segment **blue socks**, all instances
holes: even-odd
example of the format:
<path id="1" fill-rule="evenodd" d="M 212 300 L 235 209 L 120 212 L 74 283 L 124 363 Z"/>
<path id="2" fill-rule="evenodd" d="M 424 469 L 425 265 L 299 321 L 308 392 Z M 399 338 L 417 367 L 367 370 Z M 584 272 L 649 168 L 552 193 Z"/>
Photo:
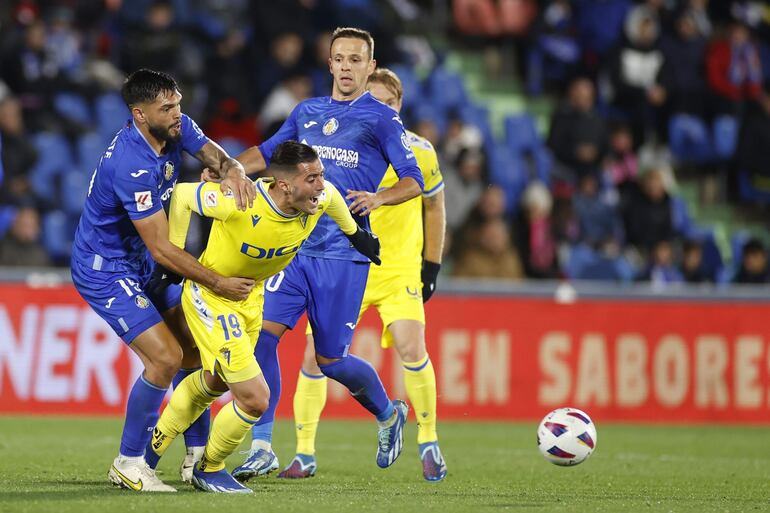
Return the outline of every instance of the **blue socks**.
<path id="1" fill-rule="evenodd" d="M 133 386 L 128 399 L 125 422 L 121 440 L 120 452 L 123 456 L 132 457 L 142 456 L 147 445 L 152 435 L 152 431 L 159 419 L 159 408 L 166 393 L 166 389 L 152 384 L 141 375 Z"/>
<path id="2" fill-rule="evenodd" d="M 252 428 L 252 440 L 261 440 L 271 443 L 275 412 L 281 393 L 281 382 L 280 367 L 277 354 L 277 346 L 279 342 L 279 338 L 263 329 L 259 335 L 255 350 L 255 356 L 270 391 L 270 397 L 268 407 L 259 420 Z"/>
<path id="3" fill-rule="evenodd" d="M 210 409 L 206 409 L 190 426 L 184 433 L 185 447 L 201 447 L 206 445 L 210 429 L 211 418 Z M 189 369 L 181 368 L 172 380 L 172 385 L 174 390 L 184 378 L 200 369 L 201 368 L 193 368 Z"/>
<path id="4" fill-rule="evenodd" d="M 352 396 L 371 413 L 375 415 L 380 422 L 388 420 L 393 414 L 394 408 L 387 394 L 375 369 L 366 361 L 354 355 L 349 355 L 328 365 L 319 365 L 324 375 L 339 382 L 348 388 Z"/>

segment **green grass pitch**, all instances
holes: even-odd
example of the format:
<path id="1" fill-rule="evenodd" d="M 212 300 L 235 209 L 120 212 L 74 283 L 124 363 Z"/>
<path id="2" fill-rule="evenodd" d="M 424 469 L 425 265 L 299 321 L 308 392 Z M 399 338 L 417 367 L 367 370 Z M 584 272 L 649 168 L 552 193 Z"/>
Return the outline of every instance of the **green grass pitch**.
<path id="1" fill-rule="evenodd" d="M 598 424 L 598 449 L 585 463 L 573 468 L 559 468 L 543 460 L 535 445 L 535 423 L 440 423 L 441 441 L 450 472 L 444 483 L 423 482 L 416 450 L 414 423 L 409 424 L 405 451 L 391 469 L 381 470 L 375 464 L 376 428 L 372 422 L 322 421 L 318 442 L 319 475 L 311 479 L 296 482 L 263 477 L 250 483 L 256 493 L 251 496 L 225 496 L 201 493 L 180 482 L 177 470 L 183 452 L 180 439 L 160 463 L 161 476 L 181 493 L 162 495 L 138 494 L 111 487 L 105 475 L 118 446 L 121 422 L 115 418 L 0 417 L 0 512 L 115 513 L 127 511 L 168 512 L 328 512 L 495 512 L 499 511 L 620 512 L 645 511 L 682 512 L 733 512 L 770 511 L 770 429 L 761 427 L 711 427 Z M 289 422 L 278 422 L 274 444 L 283 467 L 293 456 L 293 432 Z M 238 464 L 242 456 L 233 455 L 228 462 L 228 469 Z"/>

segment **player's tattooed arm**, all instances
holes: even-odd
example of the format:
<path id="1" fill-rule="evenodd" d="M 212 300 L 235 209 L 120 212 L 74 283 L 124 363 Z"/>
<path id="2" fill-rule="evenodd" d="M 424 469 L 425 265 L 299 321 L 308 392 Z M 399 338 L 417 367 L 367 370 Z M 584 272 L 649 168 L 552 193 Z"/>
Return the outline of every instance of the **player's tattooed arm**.
<path id="1" fill-rule="evenodd" d="M 221 189 L 223 193 L 233 191 L 238 210 L 245 210 L 253 205 L 256 194 L 254 182 L 247 178 L 244 168 L 240 162 L 227 154 L 223 148 L 213 141 L 209 141 L 194 155 L 207 167 L 209 173 L 213 172 L 221 178 Z"/>
<path id="2" fill-rule="evenodd" d="M 349 208 L 352 213 L 360 215 L 368 215 L 374 210 L 383 205 L 396 205 L 404 202 L 419 195 L 421 191 L 421 187 L 417 181 L 410 177 L 406 177 L 399 180 L 396 184 L 389 188 L 376 193 L 364 191 L 347 190 L 347 199 L 352 201 Z"/>
<path id="3" fill-rule="evenodd" d="M 189 253 L 173 244 L 169 239 L 169 224 L 165 213 L 162 209 L 154 214 L 138 220 L 133 220 L 133 223 L 155 261 L 165 268 L 177 274 L 207 287 L 216 294 L 221 295 L 229 299 L 237 301 L 247 298 L 255 284 L 253 279 L 234 277 L 225 277 L 208 269 L 199 263 L 197 259 Z"/>

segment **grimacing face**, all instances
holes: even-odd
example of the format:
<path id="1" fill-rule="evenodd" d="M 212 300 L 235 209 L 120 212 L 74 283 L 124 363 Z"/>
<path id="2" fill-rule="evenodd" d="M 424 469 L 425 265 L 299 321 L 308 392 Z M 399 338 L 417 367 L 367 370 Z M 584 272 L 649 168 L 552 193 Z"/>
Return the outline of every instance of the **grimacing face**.
<path id="1" fill-rule="evenodd" d="M 319 159 L 309 163 L 302 163 L 298 164 L 299 171 L 288 182 L 288 189 L 290 196 L 290 207 L 297 211 L 311 215 L 315 214 L 318 210 L 319 199 L 325 188 L 325 184 L 323 174 L 323 167 Z"/>
<path id="2" fill-rule="evenodd" d="M 149 131 L 152 136 L 161 141 L 172 143 L 178 142 L 181 138 L 181 108 L 180 104 L 182 97 L 181 93 L 177 90 L 173 91 L 163 91 L 159 93 L 155 100 L 149 103 L 145 103 L 134 107 L 134 109 L 139 109 L 143 115 Z"/>
<path id="3" fill-rule="evenodd" d="M 376 61 L 369 58 L 369 52 L 368 43 L 362 39 L 345 37 L 340 37 L 334 41 L 331 47 L 329 62 L 329 68 L 333 78 L 333 95 L 336 99 L 355 98 L 364 92 L 368 77 L 375 69 Z"/>
<path id="4" fill-rule="evenodd" d="M 394 92 L 382 83 L 376 82 L 369 82 L 367 85 L 367 89 L 373 97 L 392 108 L 397 112 L 400 112 L 402 105 L 402 100 L 398 98 Z"/>

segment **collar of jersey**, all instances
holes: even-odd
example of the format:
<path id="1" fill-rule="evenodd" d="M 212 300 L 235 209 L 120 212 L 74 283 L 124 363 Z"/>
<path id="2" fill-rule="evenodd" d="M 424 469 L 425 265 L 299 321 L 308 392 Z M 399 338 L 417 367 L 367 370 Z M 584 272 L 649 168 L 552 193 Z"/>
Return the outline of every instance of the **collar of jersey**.
<path id="1" fill-rule="evenodd" d="M 329 96 L 329 103 L 333 104 L 346 105 L 352 105 L 360 100 L 366 96 L 370 95 L 370 91 L 365 91 L 362 95 L 358 97 L 353 100 L 336 100 L 331 96 Z"/>
<path id="2" fill-rule="evenodd" d="M 163 155 L 156 152 L 141 132 L 135 125 L 131 119 L 128 122 L 129 129 L 132 139 L 136 142 L 142 141 L 146 146 L 146 147 L 156 159 L 162 157 Z M 170 143 L 166 142 L 166 149 Z"/>
<path id="3" fill-rule="evenodd" d="M 257 189 L 262 195 L 267 203 L 276 214 L 283 218 L 288 219 L 293 219 L 299 216 L 302 212 L 299 212 L 293 215 L 289 215 L 281 211 L 274 202 L 271 197 L 267 191 L 265 182 L 262 180 L 258 180 L 256 183 Z"/>

